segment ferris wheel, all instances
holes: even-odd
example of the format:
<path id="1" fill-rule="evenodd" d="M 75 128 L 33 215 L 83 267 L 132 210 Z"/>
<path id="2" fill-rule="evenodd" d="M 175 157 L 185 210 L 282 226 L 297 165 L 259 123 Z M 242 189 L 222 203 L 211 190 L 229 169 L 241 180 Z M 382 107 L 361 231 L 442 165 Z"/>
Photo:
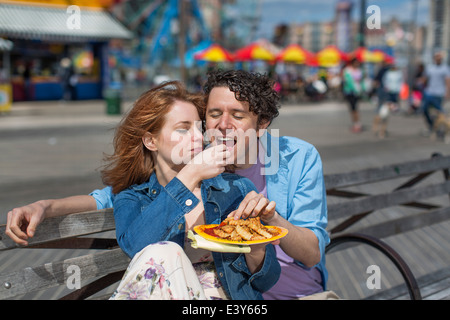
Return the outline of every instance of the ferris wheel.
<path id="1" fill-rule="evenodd" d="M 209 38 L 209 32 L 204 20 L 197 0 L 119 0 L 114 3 L 110 9 L 111 13 L 118 19 L 128 28 L 136 34 L 136 41 L 138 42 L 134 47 L 136 54 L 140 55 L 146 63 L 153 64 L 160 62 L 168 62 L 178 59 L 181 49 L 186 50 L 192 43 Z M 179 47 L 184 45 L 184 49 Z"/>

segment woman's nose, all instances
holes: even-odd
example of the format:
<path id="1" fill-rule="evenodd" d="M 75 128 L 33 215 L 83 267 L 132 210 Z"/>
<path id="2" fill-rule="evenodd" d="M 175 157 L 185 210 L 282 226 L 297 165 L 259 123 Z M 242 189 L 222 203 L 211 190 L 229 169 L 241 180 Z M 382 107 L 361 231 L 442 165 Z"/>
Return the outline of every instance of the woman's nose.
<path id="1" fill-rule="evenodd" d="M 203 136 L 201 122 L 199 123 L 201 124 L 194 126 L 193 139 L 195 141 L 199 140 L 203 140 Z"/>

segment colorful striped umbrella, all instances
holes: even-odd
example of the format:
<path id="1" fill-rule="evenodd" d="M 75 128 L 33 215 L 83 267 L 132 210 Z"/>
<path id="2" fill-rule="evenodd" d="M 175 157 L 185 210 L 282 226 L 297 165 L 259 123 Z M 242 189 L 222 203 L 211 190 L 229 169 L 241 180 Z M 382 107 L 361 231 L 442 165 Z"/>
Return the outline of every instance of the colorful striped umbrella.
<path id="1" fill-rule="evenodd" d="M 300 64 L 304 64 L 307 62 L 311 55 L 311 53 L 303 48 L 297 44 L 291 44 L 279 53 L 276 57 L 278 61 L 288 62 Z"/>
<path id="2" fill-rule="evenodd" d="M 219 45 L 217 44 L 212 44 L 212 45 L 194 55 L 194 58 L 197 60 L 212 62 L 232 62 L 233 58 L 231 54 L 225 49 Z"/>
<path id="3" fill-rule="evenodd" d="M 385 54 L 381 51 L 380 50 L 374 51 L 369 50 L 365 47 L 361 47 L 357 49 L 351 54 L 351 56 L 356 58 L 357 59 L 361 62 L 375 63 L 379 63 L 385 60 Z"/>
<path id="4" fill-rule="evenodd" d="M 316 54 L 317 60 L 318 65 L 324 67 L 333 67 L 338 66 L 341 62 L 349 60 L 346 54 L 338 49 L 336 46 L 331 45 L 326 47 L 320 51 Z"/>
<path id="5" fill-rule="evenodd" d="M 395 63 L 395 57 L 392 56 L 382 51 L 377 49 L 377 50 L 372 51 L 375 53 L 383 56 L 383 61 L 387 62 L 385 63 L 391 64 Z"/>
<path id="6" fill-rule="evenodd" d="M 260 44 L 258 43 L 253 43 L 240 49 L 235 52 L 234 56 L 234 60 L 237 61 L 248 61 L 257 60 L 274 61 L 276 58 L 275 54 L 274 54 L 266 48 Z"/>

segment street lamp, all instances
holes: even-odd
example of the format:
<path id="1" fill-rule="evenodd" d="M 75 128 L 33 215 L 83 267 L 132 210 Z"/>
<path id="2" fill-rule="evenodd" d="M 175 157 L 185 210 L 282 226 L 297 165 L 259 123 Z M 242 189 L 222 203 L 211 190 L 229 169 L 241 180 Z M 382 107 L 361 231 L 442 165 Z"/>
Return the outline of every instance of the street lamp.
<path id="1" fill-rule="evenodd" d="M 409 27 L 411 36 L 410 39 L 407 39 L 409 52 L 408 53 L 408 67 L 407 65 L 408 78 L 409 92 L 408 101 L 412 101 L 412 89 L 414 85 L 414 64 L 416 60 L 416 49 L 414 43 L 415 37 L 417 30 L 416 25 L 418 17 L 417 18 L 418 10 L 418 0 L 413 0 L 412 14 Z"/>

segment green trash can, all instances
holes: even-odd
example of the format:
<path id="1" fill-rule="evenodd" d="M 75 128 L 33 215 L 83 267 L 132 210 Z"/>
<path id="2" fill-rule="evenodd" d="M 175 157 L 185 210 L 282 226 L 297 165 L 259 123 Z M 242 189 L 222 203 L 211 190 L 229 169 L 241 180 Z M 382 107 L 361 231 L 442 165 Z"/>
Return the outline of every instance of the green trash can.
<path id="1" fill-rule="evenodd" d="M 120 90 L 116 89 L 109 88 L 105 90 L 104 94 L 104 98 L 106 102 L 106 113 L 110 115 L 114 115 L 121 114 L 121 97 Z"/>

